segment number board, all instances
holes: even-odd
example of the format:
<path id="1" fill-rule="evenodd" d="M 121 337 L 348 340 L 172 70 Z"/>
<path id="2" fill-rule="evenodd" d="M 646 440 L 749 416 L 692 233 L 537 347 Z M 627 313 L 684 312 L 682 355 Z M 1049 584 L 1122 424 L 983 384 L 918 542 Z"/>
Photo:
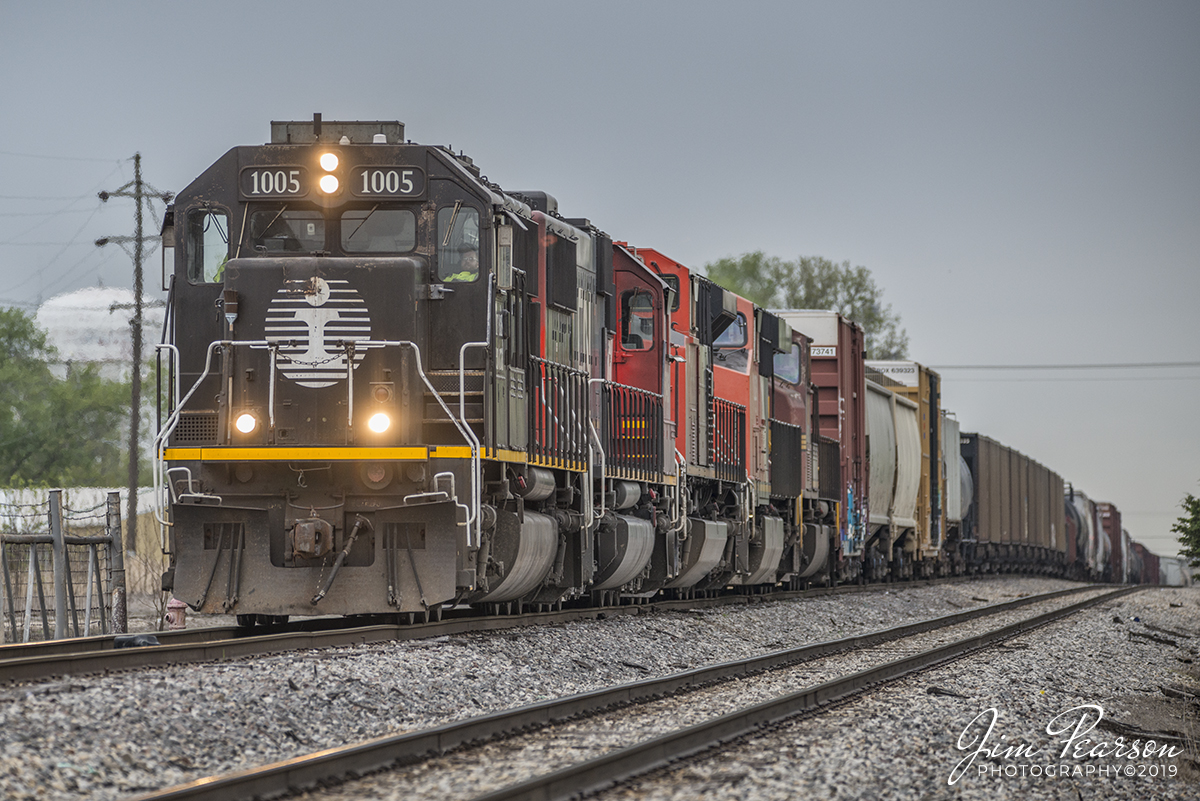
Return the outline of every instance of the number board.
<path id="1" fill-rule="evenodd" d="M 346 189 L 355 196 L 365 198 L 412 197 L 423 195 L 425 187 L 425 176 L 423 170 L 414 167 L 369 165 L 359 165 L 352 168 Z"/>
<path id="2" fill-rule="evenodd" d="M 244 168 L 241 172 L 239 182 L 241 195 L 248 198 L 285 198 L 300 197 L 308 194 L 307 172 L 304 168 L 295 166 L 282 166 Z"/>

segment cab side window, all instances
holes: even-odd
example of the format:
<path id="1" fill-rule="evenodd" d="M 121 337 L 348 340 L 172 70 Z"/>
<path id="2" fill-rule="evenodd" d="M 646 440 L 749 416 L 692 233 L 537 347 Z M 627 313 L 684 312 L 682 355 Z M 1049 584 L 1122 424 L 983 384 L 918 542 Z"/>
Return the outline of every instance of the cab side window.
<path id="1" fill-rule="evenodd" d="M 437 217 L 438 229 L 437 269 L 439 279 L 446 282 L 471 282 L 477 280 L 480 272 L 479 213 L 476 209 L 464 206 L 459 202 L 453 206 L 439 209 Z"/>
<path id="2" fill-rule="evenodd" d="M 229 217 L 225 211 L 203 208 L 188 210 L 186 226 L 187 270 L 189 282 L 198 283 L 219 283 L 223 281 L 223 271 L 229 255 Z"/>
<path id="3" fill-rule="evenodd" d="M 674 275 L 661 275 L 662 279 L 667 283 L 669 289 L 670 299 L 670 305 L 669 312 L 673 314 L 679 310 L 680 306 L 680 281 L 678 276 Z"/>
<path id="4" fill-rule="evenodd" d="M 774 373 L 776 377 L 790 384 L 799 384 L 801 376 L 800 348 L 798 344 L 793 343 L 791 351 L 787 353 L 774 355 Z"/>
<path id="5" fill-rule="evenodd" d="M 717 338 L 713 344 L 716 364 L 729 369 L 744 373 L 748 372 L 749 367 L 748 338 L 748 329 L 746 316 L 739 312 L 734 323 L 728 326 Z"/>
<path id="6" fill-rule="evenodd" d="M 655 323 L 654 306 L 651 294 L 643 290 L 634 289 L 623 293 L 621 297 L 621 344 L 625 350 L 648 350 L 654 345 Z"/>
<path id="7" fill-rule="evenodd" d="M 747 340 L 747 328 L 745 315 L 739 312 L 734 323 L 728 326 L 714 341 L 713 346 L 717 348 L 741 348 L 746 346 Z"/>

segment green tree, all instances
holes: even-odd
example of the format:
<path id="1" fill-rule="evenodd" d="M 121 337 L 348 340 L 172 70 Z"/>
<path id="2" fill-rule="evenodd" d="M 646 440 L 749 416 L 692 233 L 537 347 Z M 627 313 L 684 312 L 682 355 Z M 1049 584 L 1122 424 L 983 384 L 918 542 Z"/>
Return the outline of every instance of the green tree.
<path id="1" fill-rule="evenodd" d="M 0 309 L 0 486 L 119 486 L 122 482 L 122 428 L 128 402 L 128 385 L 102 378 L 94 366 L 79 367 L 69 366 L 65 378 L 56 377 L 50 365 L 56 354 L 30 315 L 16 309 Z"/>
<path id="2" fill-rule="evenodd" d="M 1180 553 L 1189 560 L 1191 568 L 1200 568 L 1200 500 L 1188 492 L 1181 505 L 1185 514 L 1179 518 L 1172 527 L 1172 531 L 1177 534 L 1180 545 Z"/>
<path id="3" fill-rule="evenodd" d="M 852 267 L 849 261 L 838 264 L 821 257 L 801 257 L 794 262 L 757 251 L 736 257 L 725 257 L 705 266 L 708 277 L 717 283 L 740 294 L 762 307 L 833 310 L 861 325 L 865 330 L 868 359 L 903 359 L 907 357 L 908 337 L 891 305 L 882 303 L 882 294 L 866 266 Z"/>

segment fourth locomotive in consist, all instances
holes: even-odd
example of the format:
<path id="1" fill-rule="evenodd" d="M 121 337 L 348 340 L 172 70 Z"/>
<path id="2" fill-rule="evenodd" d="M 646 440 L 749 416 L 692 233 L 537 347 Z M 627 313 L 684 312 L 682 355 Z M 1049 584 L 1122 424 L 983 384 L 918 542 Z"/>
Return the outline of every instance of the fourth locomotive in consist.
<path id="1" fill-rule="evenodd" d="M 863 329 L 834 312 L 762 309 L 656 250 L 615 240 L 586 219 L 564 217 L 546 192 L 506 190 L 487 180 L 469 158 L 442 147 L 408 143 L 399 122 L 324 122 L 272 122 L 270 144 L 230 149 L 176 197 L 163 230 L 170 293 L 166 333 L 158 351 L 170 377 L 169 402 L 155 446 L 158 514 L 171 563 L 163 586 L 196 610 L 236 614 L 245 625 L 289 615 L 399 614 L 434 619 L 449 605 L 474 604 L 490 612 L 573 603 L 611 604 L 661 596 L 1010 570 L 1119 582 L 1175 581 L 1182 573 L 1129 539 L 1115 507 L 1089 500 L 1046 467 L 982 435 L 962 433 L 940 404 L 940 376 L 917 362 L 865 362 Z"/>

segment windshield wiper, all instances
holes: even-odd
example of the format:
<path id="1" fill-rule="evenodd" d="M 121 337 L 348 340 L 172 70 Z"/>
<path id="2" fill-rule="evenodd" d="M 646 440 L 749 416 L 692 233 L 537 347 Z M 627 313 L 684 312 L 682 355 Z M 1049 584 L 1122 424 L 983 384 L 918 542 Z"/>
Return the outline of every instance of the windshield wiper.
<path id="1" fill-rule="evenodd" d="M 360 222 L 350 234 L 346 238 L 346 242 L 348 243 L 358 231 L 373 214 L 378 209 L 380 204 L 376 204 Z"/>
<path id="2" fill-rule="evenodd" d="M 463 204 L 461 200 L 456 200 L 452 212 L 449 222 L 446 228 L 446 232 L 441 244 L 442 247 L 447 246 L 451 237 L 453 230 L 455 221 L 460 210 Z"/>
<path id="3" fill-rule="evenodd" d="M 288 208 L 286 204 L 284 204 L 268 224 L 262 230 L 262 235 L 259 239 L 264 239 L 272 226 L 279 220 L 281 216 Z"/>

